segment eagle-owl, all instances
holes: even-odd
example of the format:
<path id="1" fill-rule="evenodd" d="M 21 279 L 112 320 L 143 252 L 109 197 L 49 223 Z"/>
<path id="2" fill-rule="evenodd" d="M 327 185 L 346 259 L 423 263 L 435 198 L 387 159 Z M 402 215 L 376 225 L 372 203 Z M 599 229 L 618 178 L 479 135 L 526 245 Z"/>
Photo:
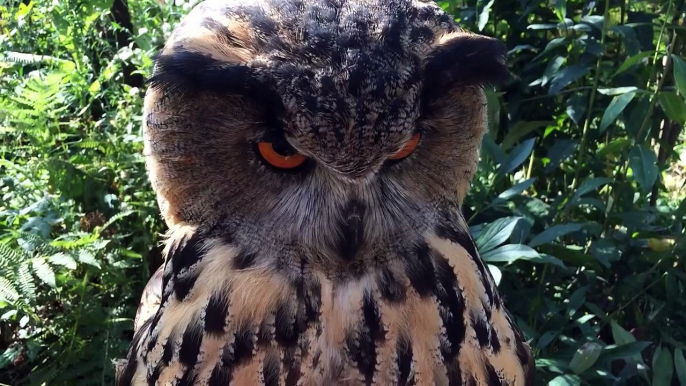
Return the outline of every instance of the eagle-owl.
<path id="1" fill-rule="evenodd" d="M 175 30 L 156 60 L 144 106 L 144 134 L 147 169 L 163 215 L 170 229 L 165 242 L 165 263 L 149 283 L 136 319 L 135 334 L 126 358 L 117 363 L 117 385 L 533 385 L 533 353 L 503 303 L 492 278 L 479 255 L 460 209 L 477 165 L 479 148 L 486 126 L 486 100 L 483 88 L 507 80 L 506 49 L 500 41 L 461 30 L 450 15 L 429 0 L 208 0 L 194 7 Z"/>

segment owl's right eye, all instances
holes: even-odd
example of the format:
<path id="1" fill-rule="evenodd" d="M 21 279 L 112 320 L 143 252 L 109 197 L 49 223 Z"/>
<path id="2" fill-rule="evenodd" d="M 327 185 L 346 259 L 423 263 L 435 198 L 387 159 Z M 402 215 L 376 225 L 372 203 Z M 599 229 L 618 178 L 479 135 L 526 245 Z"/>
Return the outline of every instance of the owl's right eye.
<path id="1" fill-rule="evenodd" d="M 292 169 L 302 165 L 308 158 L 297 152 L 294 148 L 284 141 L 267 142 L 263 141 L 258 143 L 258 150 L 262 158 L 268 163 L 276 168 L 285 169 Z"/>

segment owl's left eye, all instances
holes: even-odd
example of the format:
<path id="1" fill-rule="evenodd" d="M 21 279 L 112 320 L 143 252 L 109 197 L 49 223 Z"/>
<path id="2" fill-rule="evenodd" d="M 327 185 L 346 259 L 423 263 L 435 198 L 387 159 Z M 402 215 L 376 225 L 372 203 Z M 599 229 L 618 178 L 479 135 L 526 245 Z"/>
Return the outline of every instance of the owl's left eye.
<path id="1" fill-rule="evenodd" d="M 400 151 L 389 157 L 390 160 L 399 160 L 405 158 L 411 154 L 416 148 L 418 144 L 421 137 L 419 133 L 415 133 L 411 138 Z"/>
<path id="2" fill-rule="evenodd" d="M 275 167 L 282 169 L 293 169 L 303 164 L 308 158 L 299 153 L 285 141 L 281 141 L 267 142 L 263 141 L 258 143 L 258 150 L 261 156 L 266 162 Z"/>

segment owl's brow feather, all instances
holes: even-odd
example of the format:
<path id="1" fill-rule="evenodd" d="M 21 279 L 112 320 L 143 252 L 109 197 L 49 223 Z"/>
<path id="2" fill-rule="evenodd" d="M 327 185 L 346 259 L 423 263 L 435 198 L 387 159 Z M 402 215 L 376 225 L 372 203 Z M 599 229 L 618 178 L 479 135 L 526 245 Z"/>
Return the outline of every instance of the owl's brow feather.
<path id="1" fill-rule="evenodd" d="M 159 56 L 156 62 L 155 73 L 148 81 L 151 87 L 165 90 L 170 92 L 191 93 L 204 91 L 222 95 L 235 95 L 247 97 L 256 102 L 267 105 L 278 114 L 284 108 L 281 98 L 275 89 L 274 82 L 267 77 L 262 76 L 257 68 L 240 64 L 230 64 L 213 58 L 202 53 L 178 50 L 168 54 Z"/>

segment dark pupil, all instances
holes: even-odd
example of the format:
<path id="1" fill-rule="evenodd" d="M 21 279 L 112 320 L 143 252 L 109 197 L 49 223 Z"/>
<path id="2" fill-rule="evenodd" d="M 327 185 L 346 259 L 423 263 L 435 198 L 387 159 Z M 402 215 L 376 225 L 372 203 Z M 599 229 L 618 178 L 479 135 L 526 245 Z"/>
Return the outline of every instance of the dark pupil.
<path id="1" fill-rule="evenodd" d="M 278 154 L 284 156 L 291 156 L 296 154 L 296 150 L 287 142 L 283 139 L 278 139 L 274 141 L 273 140 L 272 144 L 274 151 Z"/>

